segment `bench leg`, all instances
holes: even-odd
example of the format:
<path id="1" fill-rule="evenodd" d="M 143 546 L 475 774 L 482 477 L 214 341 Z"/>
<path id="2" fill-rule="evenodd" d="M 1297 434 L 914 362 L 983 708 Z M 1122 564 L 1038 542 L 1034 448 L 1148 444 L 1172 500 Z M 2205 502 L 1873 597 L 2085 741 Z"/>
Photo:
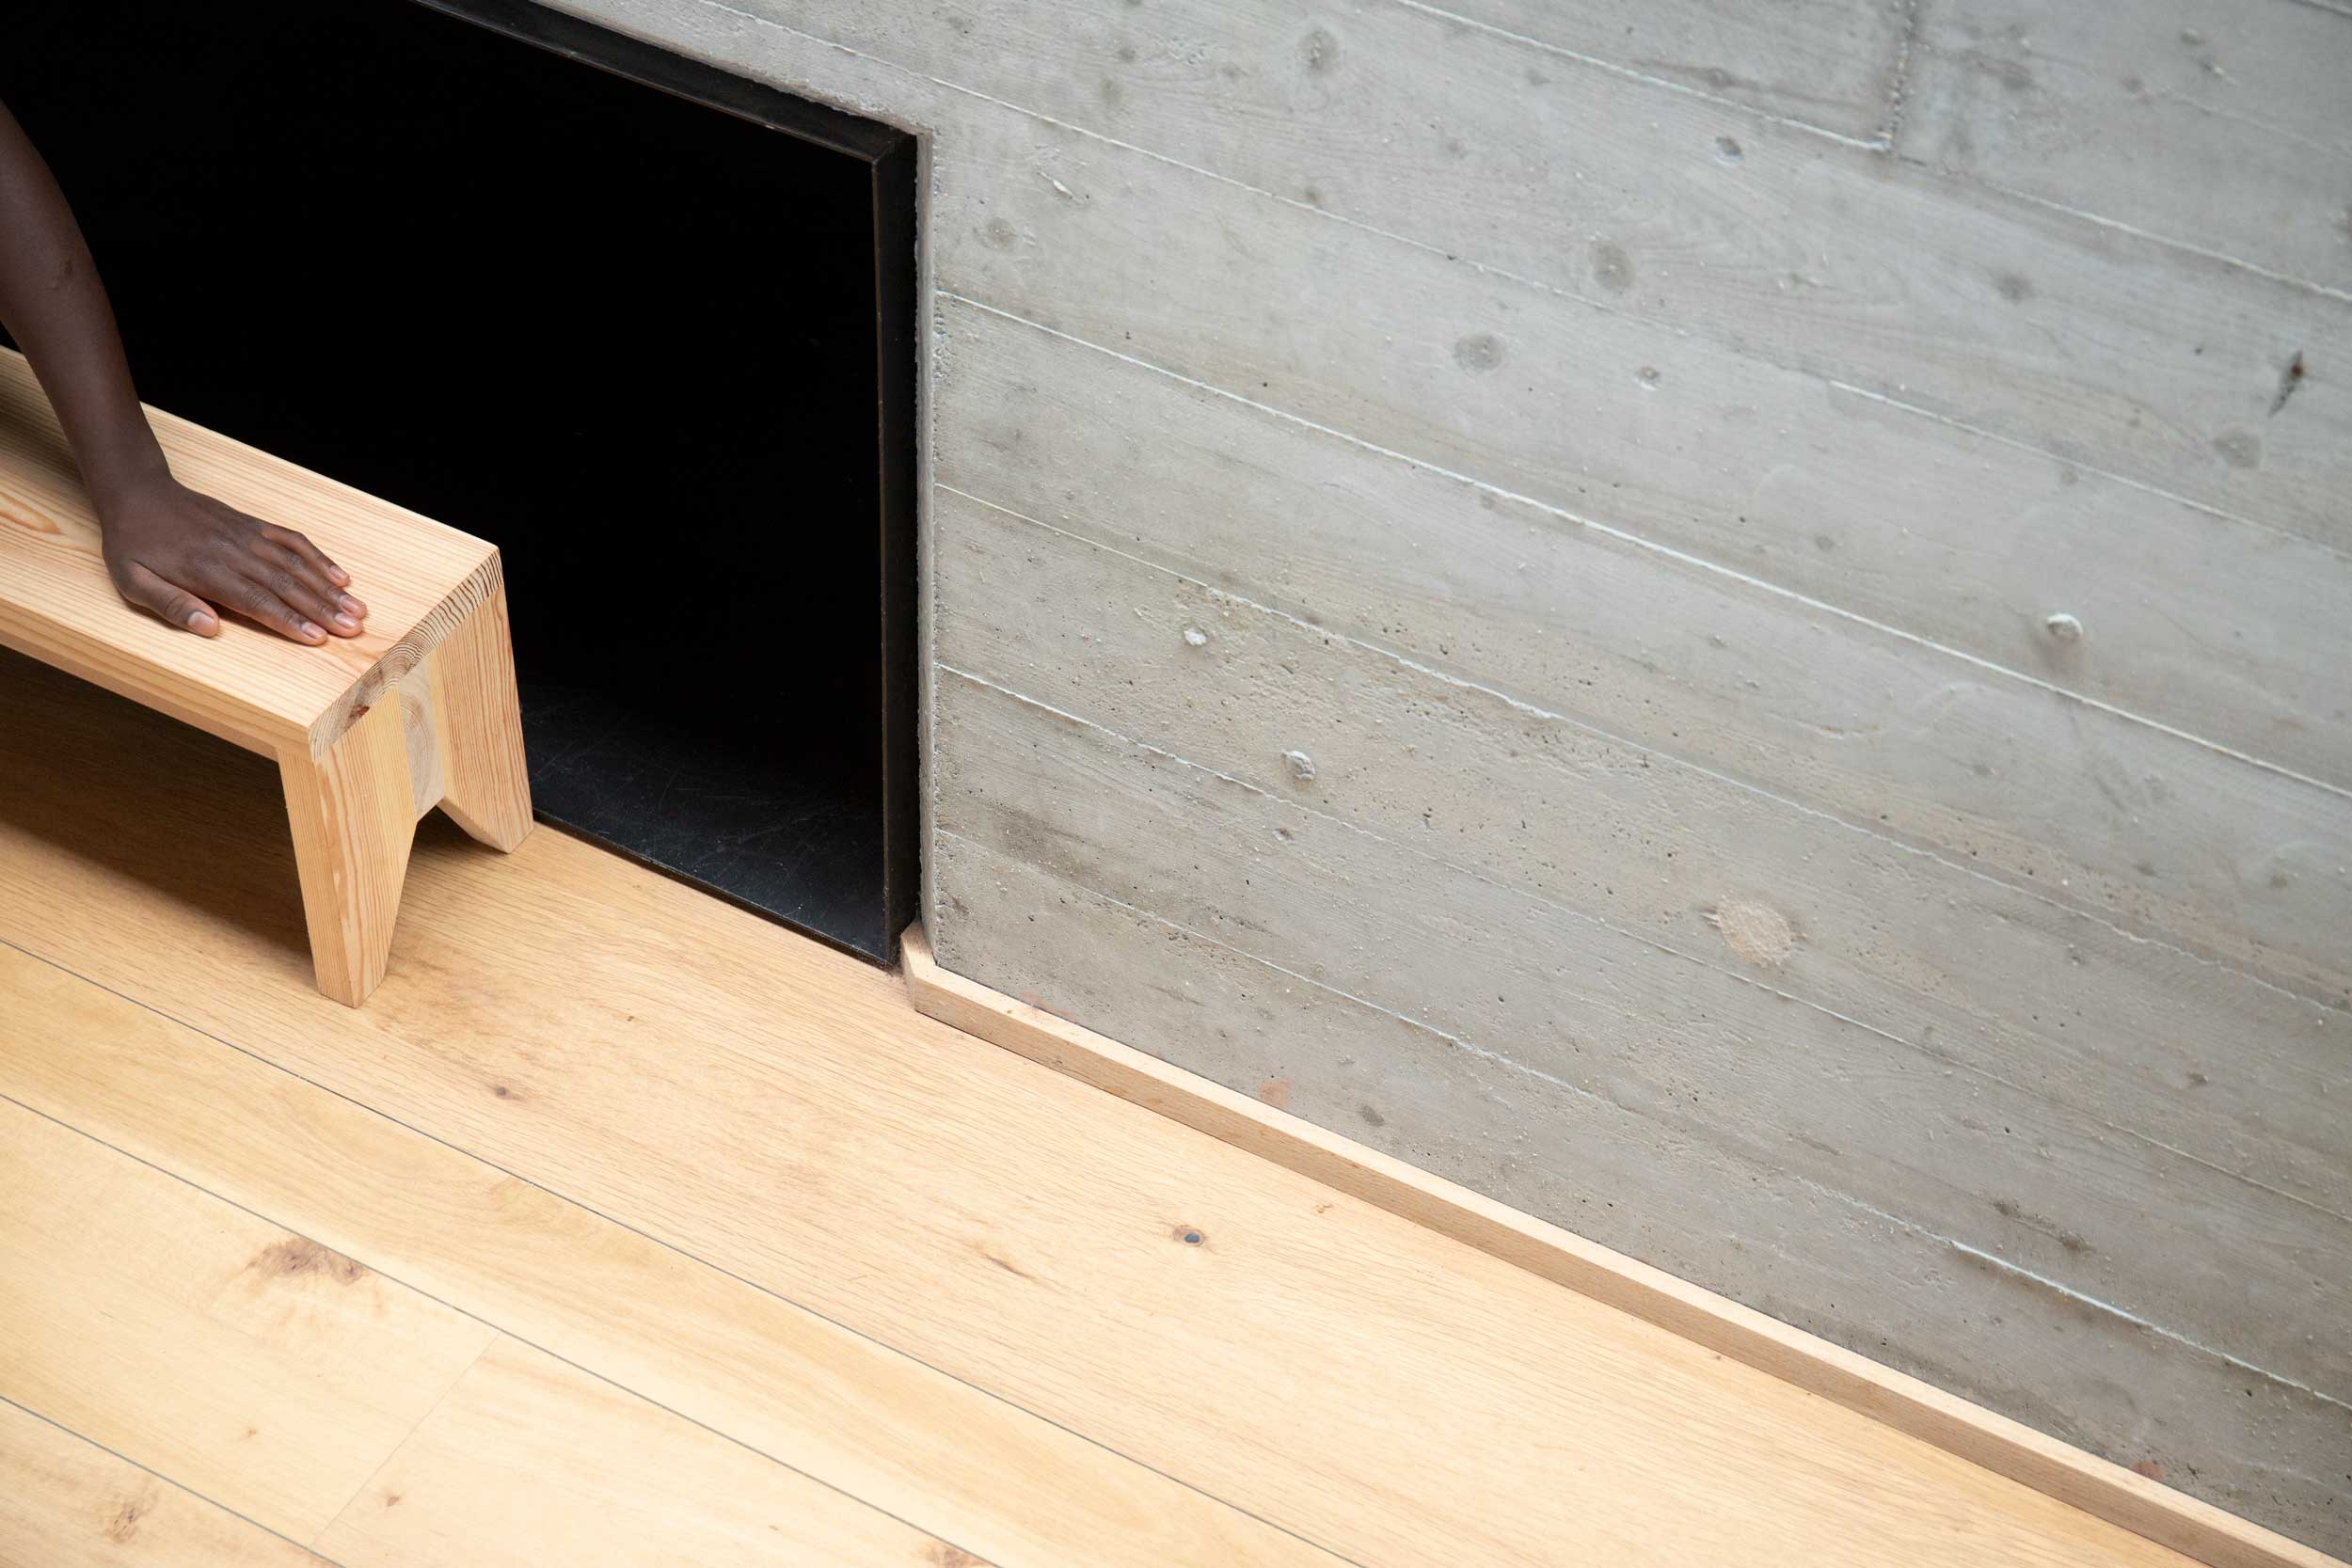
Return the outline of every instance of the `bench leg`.
<path id="1" fill-rule="evenodd" d="M 438 762 L 439 806 L 472 838 L 502 851 L 515 849 L 533 825 L 517 702 L 504 588 L 501 586 L 428 657 L 425 670 L 429 682 L 432 733 Z M 435 802 L 420 798 L 420 815 Z"/>
<path id="2" fill-rule="evenodd" d="M 282 752 L 279 760 L 318 989 L 332 999 L 358 1007 L 384 975 L 417 818 L 408 746 L 400 702 L 387 700 L 374 705 L 321 757 L 301 750 Z"/>
<path id="3" fill-rule="evenodd" d="M 502 587 L 427 655 L 424 661 L 361 715 L 323 757 L 291 751 L 279 758 L 319 990 L 349 1006 L 359 1006 L 384 976 L 416 822 L 437 804 L 469 835 L 501 851 L 515 849 L 533 825 Z"/>

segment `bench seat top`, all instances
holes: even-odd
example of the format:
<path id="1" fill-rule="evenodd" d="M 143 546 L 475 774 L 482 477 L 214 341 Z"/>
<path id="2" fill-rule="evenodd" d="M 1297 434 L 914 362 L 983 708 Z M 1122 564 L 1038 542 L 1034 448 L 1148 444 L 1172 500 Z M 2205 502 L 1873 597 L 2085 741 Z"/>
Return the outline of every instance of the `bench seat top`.
<path id="1" fill-rule="evenodd" d="M 352 576 L 352 590 L 371 610 L 361 636 L 310 648 L 225 616 L 218 638 L 207 639 L 172 627 L 120 600 L 105 572 L 96 517 L 56 417 L 23 356 L 0 350 L 0 642 L 254 751 L 276 754 L 300 744 L 320 754 L 373 703 L 387 693 L 501 582 L 498 552 L 489 544 L 166 413 L 149 411 L 172 472 L 182 483 L 252 515 L 306 533 Z"/>

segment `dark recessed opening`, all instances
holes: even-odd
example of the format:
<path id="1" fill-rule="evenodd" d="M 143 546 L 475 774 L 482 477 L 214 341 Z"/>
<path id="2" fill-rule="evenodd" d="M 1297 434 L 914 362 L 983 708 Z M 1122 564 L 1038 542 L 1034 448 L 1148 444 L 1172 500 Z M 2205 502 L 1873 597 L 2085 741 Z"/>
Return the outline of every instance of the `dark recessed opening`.
<path id="1" fill-rule="evenodd" d="M 231 7 L 18 0 L 0 92 L 45 151 L 90 236 L 146 400 L 499 544 L 505 559 L 535 801 L 540 815 L 885 961 L 913 909 L 913 139 L 511 0 L 243 0 Z"/>

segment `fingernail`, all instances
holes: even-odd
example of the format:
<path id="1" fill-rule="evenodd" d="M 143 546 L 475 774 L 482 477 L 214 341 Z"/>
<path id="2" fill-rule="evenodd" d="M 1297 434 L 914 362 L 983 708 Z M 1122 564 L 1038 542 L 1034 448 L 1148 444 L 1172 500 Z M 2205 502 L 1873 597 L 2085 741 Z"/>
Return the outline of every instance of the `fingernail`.
<path id="1" fill-rule="evenodd" d="M 346 614 L 357 617 L 364 617 L 367 612 L 365 605 L 351 594 L 339 595 L 339 606 Z"/>
<path id="2" fill-rule="evenodd" d="M 333 623 L 337 629 L 346 634 L 356 633 L 359 628 L 359 623 L 352 615 L 340 613 L 333 617 Z"/>
<path id="3" fill-rule="evenodd" d="M 300 630 L 305 637 L 310 639 L 323 639 L 326 634 L 321 627 L 310 622 L 305 621 L 300 624 Z"/>
<path id="4" fill-rule="evenodd" d="M 189 630 L 201 634 L 209 634 L 215 625 L 215 618 L 205 611 L 199 610 L 190 613 L 187 618 L 185 624 Z"/>
<path id="5" fill-rule="evenodd" d="M 339 586 L 346 585 L 350 579 L 349 575 L 341 567 L 330 562 L 326 568 L 331 579 Z"/>

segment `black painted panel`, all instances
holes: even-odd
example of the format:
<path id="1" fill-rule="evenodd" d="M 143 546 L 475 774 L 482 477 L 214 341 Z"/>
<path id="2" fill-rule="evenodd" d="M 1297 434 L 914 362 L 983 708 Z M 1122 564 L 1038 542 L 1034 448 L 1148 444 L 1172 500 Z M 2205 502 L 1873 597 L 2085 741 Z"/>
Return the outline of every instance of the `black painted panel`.
<path id="1" fill-rule="evenodd" d="M 913 140 L 512 0 L 256 0 L 198 8 L 178 0 L 16 0 L 0 60 L 0 90 L 55 165 L 90 235 L 148 400 L 500 544 L 506 559 L 536 803 L 542 815 L 885 962 L 913 904 Z"/>

